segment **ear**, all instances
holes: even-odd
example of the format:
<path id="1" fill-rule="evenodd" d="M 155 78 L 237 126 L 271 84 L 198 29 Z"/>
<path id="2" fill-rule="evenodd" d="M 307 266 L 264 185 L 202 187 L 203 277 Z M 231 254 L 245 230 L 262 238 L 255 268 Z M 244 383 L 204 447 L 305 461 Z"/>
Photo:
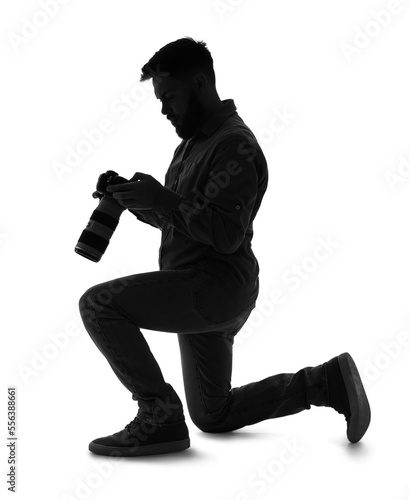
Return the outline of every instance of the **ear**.
<path id="1" fill-rule="evenodd" d="M 195 74 L 194 79 L 194 85 L 195 85 L 197 89 L 202 89 L 208 85 L 208 83 L 206 75 L 202 72 L 199 72 Z"/>

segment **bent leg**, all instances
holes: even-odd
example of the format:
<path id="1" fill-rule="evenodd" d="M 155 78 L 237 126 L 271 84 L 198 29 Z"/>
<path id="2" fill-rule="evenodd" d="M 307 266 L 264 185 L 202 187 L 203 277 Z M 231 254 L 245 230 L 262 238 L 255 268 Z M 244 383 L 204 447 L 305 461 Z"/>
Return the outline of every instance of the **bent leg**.
<path id="1" fill-rule="evenodd" d="M 318 406 L 328 406 L 328 395 L 326 373 L 323 365 L 305 368 L 295 373 L 284 373 L 271 376 L 257 382 L 251 383 L 231 389 L 232 352 L 234 337 L 230 335 L 231 342 L 226 342 L 226 336 L 216 336 L 212 333 L 193 335 L 178 335 L 181 354 L 183 375 L 188 409 L 192 420 L 198 428 L 205 432 L 223 432 L 232 431 L 268 419 L 294 414 L 306 409 L 310 409 L 311 404 Z"/>
<path id="2" fill-rule="evenodd" d="M 210 276 L 198 269 L 192 268 L 183 270 L 158 271 L 133 275 L 110 281 L 90 288 L 80 299 L 80 310 L 84 325 L 91 338 L 105 357 L 121 382 L 132 394 L 133 399 L 138 401 L 140 406 L 149 418 L 154 419 L 153 410 L 165 406 L 175 419 L 180 419 L 183 414 L 181 401 L 171 385 L 165 382 L 161 370 L 139 328 L 158 331 L 190 334 L 205 331 L 209 325 L 197 311 L 204 305 L 198 302 L 194 291 L 201 290 L 200 301 L 207 299 L 202 293 L 204 283 L 211 296 L 212 288 L 207 286 Z"/>

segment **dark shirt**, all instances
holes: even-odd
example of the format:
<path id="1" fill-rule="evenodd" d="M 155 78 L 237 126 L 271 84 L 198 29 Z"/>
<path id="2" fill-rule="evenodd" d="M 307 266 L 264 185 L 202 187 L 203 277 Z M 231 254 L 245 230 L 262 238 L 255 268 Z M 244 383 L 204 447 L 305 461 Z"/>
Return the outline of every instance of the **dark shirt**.
<path id="1" fill-rule="evenodd" d="M 233 293 L 243 308 L 255 303 L 258 292 L 259 265 L 250 245 L 253 235 L 253 223 L 268 184 L 268 172 L 266 159 L 254 135 L 238 114 L 233 99 L 223 100 L 221 109 L 202 125 L 191 139 L 183 140 L 175 150 L 173 159 L 165 176 L 165 188 L 159 192 L 152 210 L 132 211 L 138 219 L 162 230 L 162 238 L 159 253 L 159 266 L 160 270 L 179 269 L 195 265 L 220 279 L 227 293 Z"/>

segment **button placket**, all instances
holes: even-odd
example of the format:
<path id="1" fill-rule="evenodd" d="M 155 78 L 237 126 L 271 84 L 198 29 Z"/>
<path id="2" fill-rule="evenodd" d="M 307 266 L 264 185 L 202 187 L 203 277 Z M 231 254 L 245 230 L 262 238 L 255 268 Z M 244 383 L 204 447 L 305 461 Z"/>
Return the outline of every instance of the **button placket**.
<path id="1" fill-rule="evenodd" d="M 180 175 L 185 166 L 186 160 L 193 146 L 194 142 L 190 139 L 186 145 L 185 148 L 183 155 L 181 164 L 178 171 L 176 178 L 173 184 L 172 189 L 175 192 L 178 184 Z"/>

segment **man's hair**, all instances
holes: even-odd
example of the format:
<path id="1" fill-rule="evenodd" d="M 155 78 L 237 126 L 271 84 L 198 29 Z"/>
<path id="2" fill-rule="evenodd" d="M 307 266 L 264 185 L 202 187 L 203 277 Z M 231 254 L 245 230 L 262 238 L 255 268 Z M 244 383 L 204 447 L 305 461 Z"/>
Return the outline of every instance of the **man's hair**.
<path id="1" fill-rule="evenodd" d="M 196 72 L 203 72 L 208 78 L 210 84 L 215 86 L 215 75 L 213 65 L 213 60 L 210 52 L 207 47 L 205 42 L 201 41 L 196 41 L 189 37 L 185 37 L 177 40 L 166 45 L 156 52 L 148 62 L 143 66 L 140 81 L 145 81 L 151 78 L 160 83 L 162 73 L 169 73 L 172 78 L 183 80 L 188 79 L 193 76 Z"/>

